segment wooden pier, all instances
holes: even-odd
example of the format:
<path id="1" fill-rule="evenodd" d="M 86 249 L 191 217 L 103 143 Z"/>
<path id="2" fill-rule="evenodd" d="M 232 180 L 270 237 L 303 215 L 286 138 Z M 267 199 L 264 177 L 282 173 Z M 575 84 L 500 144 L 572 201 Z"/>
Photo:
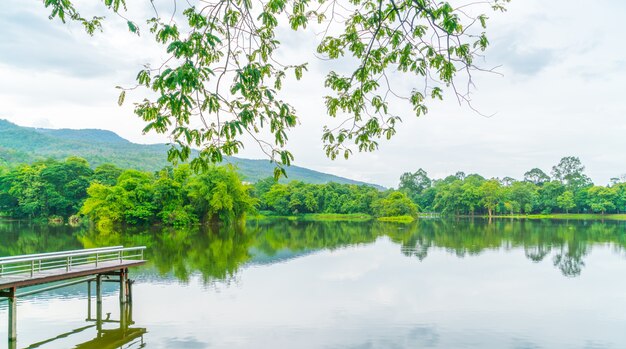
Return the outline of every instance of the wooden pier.
<path id="1" fill-rule="evenodd" d="M 89 297 L 91 297 L 91 284 L 96 283 L 96 300 L 98 308 L 101 309 L 102 295 L 102 281 L 118 282 L 120 287 L 120 305 L 132 301 L 131 283 L 128 278 L 128 269 L 145 264 L 143 253 L 146 247 L 125 248 L 122 246 L 26 255 L 0 258 L 0 299 L 7 298 L 9 303 L 8 314 L 8 332 L 9 348 L 13 347 L 17 339 L 17 298 L 75 284 L 87 282 Z M 51 283 L 56 283 L 51 286 L 30 290 L 18 293 L 18 289 Z"/>

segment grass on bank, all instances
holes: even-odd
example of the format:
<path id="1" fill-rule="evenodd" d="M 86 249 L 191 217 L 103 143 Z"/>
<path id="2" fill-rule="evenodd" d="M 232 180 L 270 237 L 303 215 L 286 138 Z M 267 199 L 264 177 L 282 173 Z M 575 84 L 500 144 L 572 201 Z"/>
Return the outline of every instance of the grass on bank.
<path id="1" fill-rule="evenodd" d="M 256 219 L 283 219 L 305 221 L 338 221 L 361 222 L 370 221 L 374 219 L 371 215 L 358 213 L 352 214 L 335 214 L 329 213 L 311 214 L 307 214 L 287 216 L 280 216 L 268 211 L 263 211 L 258 214 L 249 218 Z M 414 221 L 416 217 L 408 216 L 394 216 L 390 217 L 382 217 L 376 218 L 377 221 L 386 222 L 390 222 L 409 223 Z"/>
<path id="2" fill-rule="evenodd" d="M 401 216 L 381 217 L 377 218 L 378 221 L 385 222 L 409 223 L 413 222 L 415 219 L 414 217 L 406 215 L 402 216 Z"/>
<path id="3" fill-rule="evenodd" d="M 359 222 L 370 221 L 373 217 L 367 214 L 362 214 L 358 213 L 352 214 L 333 214 L 327 213 L 311 214 L 291 215 L 285 216 L 281 215 L 277 215 L 270 211 L 260 211 L 257 215 L 248 217 L 254 219 L 275 219 L 273 218 L 282 219 L 294 220 L 309 221 L 346 221 Z"/>
<path id="4" fill-rule="evenodd" d="M 626 214 L 583 214 L 574 213 L 572 214 L 536 214 L 524 215 L 520 214 L 516 215 L 498 215 L 492 217 L 494 218 L 502 218 L 525 219 L 549 219 L 572 220 L 617 220 L 626 221 Z"/>
<path id="5" fill-rule="evenodd" d="M 313 221 L 355 221 L 359 222 L 364 221 L 369 221 L 373 217 L 367 214 L 361 214 L 357 213 L 355 214 L 306 214 L 300 217 L 302 220 Z"/>

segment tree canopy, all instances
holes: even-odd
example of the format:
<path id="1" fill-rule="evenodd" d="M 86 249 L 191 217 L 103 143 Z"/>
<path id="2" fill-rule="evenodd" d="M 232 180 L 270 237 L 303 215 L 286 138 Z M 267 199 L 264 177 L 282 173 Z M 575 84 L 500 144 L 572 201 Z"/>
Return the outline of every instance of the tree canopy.
<path id="1" fill-rule="evenodd" d="M 594 185 L 584 172 L 584 167 L 579 158 L 570 156 L 562 158 L 552 171 L 553 179 L 537 167 L 525 173 L 522 182 L 509 177 L 486 179 L 477 174 L 449 176 L 443 179 L 430 179 L 425 171 L 421 169 L 415 173 L 406 173 L 400 177 L 400 190 L 408 195 L 424 211 L 434 211 L 446 214 L 463 215 L 486 214 L 490 216 L 497 214 L 530 214 L 571 213 L 626 213 L 626 180 L 622 181 L 617 177 L 607 187 Z M 428 183 L 427 187 L 414 185 L 415 174 L 419 173 L 420 183 Z"/>
<path id="2" fill-rule="evenodd" d="M 194 168 L 206 167 L 208 163 L 220 162 L 224 156 L 238 153 L 243 146 L 243 137 L 251 137 L 277 165 L 276 175 L 285 174 L 282 165 L 289 165 L 294 155 L 286 148 L 289 129 L 297 125 L 300 115 L 289 101 L 281 100 L 279 92 L 288 73 L 299 80 L 307 69 L 307 62 L 279 61 L 279 30 L 290 28 L 294 31 L 311 30 L 321 31 L 315 52 L 324 59 L 341 62 L 346 69 L 333 69 L 326 74 L 325 85 L 329 92 L 323 99 L 329 116 L 340 119 L 338 125 L 325 127 L 322 139 L 327 156 L 334 159 L 338 156 L 349 157 L 353 150 L 370 151 L 377 149 L 379 140 L 392 138 L 401 119 L 395 107 L 396 102 L 406 102 L 417 116 L 427 113 L 427 99 L 442 99 L 446 89 L 461 103 L 471 104 L 470 92 L 473 72 L 489 70 L 476 64 L 476 59 L 489 44 L 486 32 L 489 11 L 505 11 L 505 0 L 441 2 L 432 0 L 321 0 L 314 2 L 303 0 L 226 0 L 187 2 L 173 2 L 173 12 L 166 13 L 147 0 L 143 5 L 153 9 L 146 18 L 128 18 L 126 0 L 102 0 L 107 10 L 118 15 L 133 34 L 149 34 L 165 51 L 167 58 L 162 64 L 148 65 L 137 74 L 137 86 L 123 87 L 118 102 L 123 104 L 127 91 L 145 88 L 145 100 L 135 105 L 135 113 L 147 123 L 144 132 L 153 131 L 170 135 L 172 142 L 168 157 L 172 160 L 188 160 L 192 146 L 200 148 L 199 156 L 191 161 Z M 72 0 L 43 0 L 53 19 L 81 22 L 90 35 L 102 30 L 103 16 L 86 18 Z M 398 90 L 392 86 L 391 76 L 397 74 L 415 81 L 409 90 Z"/>

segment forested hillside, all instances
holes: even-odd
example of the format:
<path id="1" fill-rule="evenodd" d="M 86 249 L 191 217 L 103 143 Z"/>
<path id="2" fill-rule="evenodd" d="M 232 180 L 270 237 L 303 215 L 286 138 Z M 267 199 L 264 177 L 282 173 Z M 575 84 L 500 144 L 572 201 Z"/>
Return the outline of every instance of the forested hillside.
<path id="1" fill-rule="evenodd" d="M 169 146 L 165 144 L 146 145 L 133 143 L 110 131 L 91 129 L 76 130 L 70 129 L 47 129 L 23 127 L 16 125 L 5 120 L 0 120 L 0 165 L 10 166 L 49 159 L 64 160 L 71 156 L 77 156 L 85 159 L 94 167 L 107 163 L 113 164 L 122 168 L 129 168 L 147 171 L 157 171 L 169 165 L 166 158 L 166 153 Z M 225 161 L 236 166 L 243 180 L 253 182 L 273 175 L 274 164 L 266 160 L 255 160 L 226 157 Z M 288 170 L 288 179 L 283 181 L 295 180 L 317 184 L 333 182 L 347 184 L 368 184 L 296 166 L 290 166 Z"/>

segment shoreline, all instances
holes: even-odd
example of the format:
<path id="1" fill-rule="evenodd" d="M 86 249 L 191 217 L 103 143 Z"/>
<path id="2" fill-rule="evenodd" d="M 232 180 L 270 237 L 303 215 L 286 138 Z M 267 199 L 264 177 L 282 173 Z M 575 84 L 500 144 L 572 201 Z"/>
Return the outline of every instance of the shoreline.
<path id="1" fill-rule="evenodd" d="M 490 217 L 493 219 L 527 219 L 538 220 L 545 219 L 568 220 L 593 220 L 600 221 L 607 220 L 626 221 L 626 214 L 604 214 L 576 213 L 564 214 L 563 212 L 558 214 L 532 214 L 526 215 L 522 214 L 504 215 L 494 215 Z M 488 215 L 461 215 L 457 216 L 451 216 L 449 217 L 472 218 L 490 219 Z"/>

